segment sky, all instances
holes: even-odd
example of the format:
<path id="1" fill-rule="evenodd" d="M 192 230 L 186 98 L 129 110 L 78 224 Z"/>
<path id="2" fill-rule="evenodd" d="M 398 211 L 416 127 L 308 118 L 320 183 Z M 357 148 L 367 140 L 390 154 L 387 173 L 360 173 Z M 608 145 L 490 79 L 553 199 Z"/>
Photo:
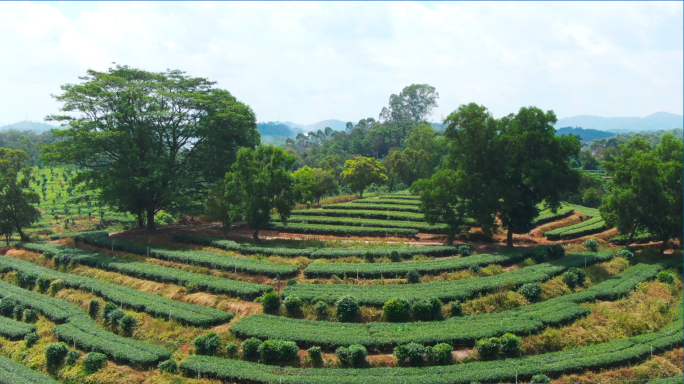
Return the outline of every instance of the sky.
<path id="1" fill-rule="evenodd" d="M 50 96 L 60 94 L 60 85 L 79 82 L 88 69 L 105 71 L 116 63 L 153 71 L 176 69 L 215 81 L 255 111 L 258 121 L 290 121 L 305 125 L 328 119 L 355 121 L 369 117 L 376 118 L 392 93 L 397 94 L 407 85 L 424 82 L 437 88 L 440 97 L 431 121 L 440 121 L 461 104 L 473 102 L 484 105 L 497 117 L 516 112 L 520 107 L 533 105 L 556 113 L 559 118 L 577 115 L 622 116 L 644 116 L 660 111 L 683 114 L 683 2 L 212 2 L 0 2 L 0 125 L 26 120 L 39 121 L 62 106 Z"/>

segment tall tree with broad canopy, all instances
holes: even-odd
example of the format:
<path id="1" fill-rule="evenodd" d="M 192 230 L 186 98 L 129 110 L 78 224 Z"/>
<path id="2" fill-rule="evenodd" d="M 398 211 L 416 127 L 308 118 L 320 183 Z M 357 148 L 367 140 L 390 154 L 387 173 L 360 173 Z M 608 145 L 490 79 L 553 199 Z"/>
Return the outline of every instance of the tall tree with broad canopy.
<path id="1" fill-rule="evenodd" d="M 320 168 L 312 168 L 305 166 L 292 173 L 295 181 L 294 190 L 296 199 L 301 203 L 318 203 L 322 197 L 336 189 L 338 185 L 335 175 L 330 172 Z"/>
<path id="2" fill-rule="evenodd" d="M 140 224 L 144 213 L 147 217 L 147 228 L 152 232 L 155 228 L 154 214 L 161 210 L 179 213 L 200 213 L 202 208 L 200 203 L 212 184 L 224 176 L 234 161 L 237 150 L 242 147 L 255 147 L 259 141 L 255 115 L 251 109 L 226 91 L 214 88 L 215 83 L 203 78 L 188 76 L 177 70 L 156 73 L 124 66 L 117 66 L 105 72 L 89 70 L 80 83 L 61 86 L 63 93 L 54 97 L 63 104 L 61 110 L 66 114 L 49 116 L 48 120 L 60 122 L 64 128 L 52 131 L 60 140 L 45 147 L 42 157 L 47 162 L 76 165 L 80 170 L 75 182 L 87 181 L 88 188 L 101 192 L 100 199 L 109 205 L 136 214 Z"/>
<path id="3" fill-rule="evenodd" d="M 668 241 L 673 238 L 682 238 L 683 205 L 682 192 L 683 188 L 682 175 L 684 153 L 682 141 L 667 133 L 662 139 L 659 145 L 654 149 L 650 143 L 640 136 L 619 147 L 621 153 L 616 156 L 614 162 L 605 162 L 604 165 L 609 175 L 613 177 L 611 184 L 611 192 L 600 207 L 601 214 L 608 225 L 616 227 L 621 234 L 629 234 L 628 243 L 631 243 L 636 232 L 642 228 L 662 241 L 661 252 L 665 251 Z"/>
<path id="4" fill-rule="evenodd" d="M 209 192 L 207 197 L 206 208 L 204 215 L 204 220 L 215 221 L 219 221 L 222 225 L 223 235 L 226 236 L 232 222 L 233 217 L 231 213 L 233 208 L 226 196 L 226 189 L 227 185 L 225 181 L 221 180 L 214 185 Z"/>
<path id="5" fill-rule="evenodd" d="M 407 123 L 405 122 L 418 123 L 424 121 L 431 114 L 433 109 L 438 106 L 437 103 L 439 96 L 435 88 L 427 84 L 413 84 L 404 88 L 399 95 L 393 94 L 390 97 L 388 106 L 383 108 L 380 114 L 380 120 L 398 123 Z"/>
<path id="6" fill-rule="evenodd" d="M 544 112 L 537 107 L 522 107 L 517 114 L 504 117 L 500 120 L 499 150 L 501 154 L 501 171 L 499 178 L 503 181 L 498 190 L 500 204 L 499 215 L 502 225 L 507 231 L 507 246 L 513 246 L 513 232 L 526 233 L 534 227 L 534 220 L 539 214 L 539 204 L 544 202 L 553 212 L 560 207 L 561 196 L 570 191 L 576 191 L 580 182 L 579 172 L 570 167 L 570 159 L 580 152 L 580 144 L 575 136 L 556 136 L 554 125 L 557 119 L 553 111 Z"/>
<path id="7" fill-rule="evenodd" d="M 258 241 L 259 231 L 268 227 L 271 222 L 271 211 L 276 210 L 281 222 L 285 223 L 295 205 L 294 186 L 294 179 L 290 173 L 291 168 L 295 161 L 295 157 L 281 148 L 273 146 L 260 146 L 255 149 L 243 148 L 238 151 L 236 162 L 232 166 L 232 171 L 226 174 L 226 194 L 232 217 L 240 216 L 254 228 L 253 238 Z"/>
<path id="8" fill-rule="evenodd" d="M 21 150 L 14 150 L 6 148 L 0 148 L 0 224 L 9 246 L 9 238 L 14 230 L 18 232 L 22 241 L 30 241 L 23 229 L 36 221 L 41 215 L 39 210 L 33 204 L 39 204 L 39 196 L 37 192 L 30 191 L 30 181 L 33 177 L 33 168 L 27 165 L 30 157 L 27 153 Z"/>
<path id="9" fill-rule="evenodd" d="M 361 156 L 357 156 L 356 158 L 345 161 L 345 168 L 341 175 L 346 184 L 348 185 L 352 192 L 358 193 L 359 197 L 363 197 L 364 190 L 373 183 L 378 184 L 384 184 L 388 180 L 385 167 L 376 159 Z"/>

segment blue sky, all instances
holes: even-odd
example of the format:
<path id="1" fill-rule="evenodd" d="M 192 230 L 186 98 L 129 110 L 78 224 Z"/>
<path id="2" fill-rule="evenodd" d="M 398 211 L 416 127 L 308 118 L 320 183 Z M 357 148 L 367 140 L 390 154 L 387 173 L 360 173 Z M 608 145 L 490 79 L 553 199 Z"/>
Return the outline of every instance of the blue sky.
<path id="1" fill-rule="evenodd" d="M 427 83 L 436 87 L 441 99 L 432 119 L 436 122 L 462 104 L 472 102 L 484 104 L 498 117 L 529 105 L 554 110 L 560 118 L 582 114 L 606 116 L 643 116 L 660 111 L 683 114 L 683 2 L 476 2 L 454 3 L 432 2 L 264 2 L 36 2 L 0 3 L 0 50 L 3 54 L 0 75 L 0 125 L 25 119 L 37 121 L 60 107 L 49 95 L 59 93 L 59 85 L 77 82 L 87 69 L 106 70 L 114 62 L 151 70 L 180 69 L 191 75 L 207 77 L 253 108 L 259 121 L 286 120 L 307 124 L 327 119 L 352 120 L 377 116 L 392 94 L 413 83 Z"/>

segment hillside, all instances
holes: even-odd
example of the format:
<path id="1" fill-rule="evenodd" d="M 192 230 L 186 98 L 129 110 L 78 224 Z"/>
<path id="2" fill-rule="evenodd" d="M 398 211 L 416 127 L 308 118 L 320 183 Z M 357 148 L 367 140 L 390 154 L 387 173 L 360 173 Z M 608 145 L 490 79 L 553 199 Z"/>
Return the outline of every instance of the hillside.
<path id="1" fill-rule="evenodd" d="M 582 141 L 591 141 L 599 139 L 607 138 L 615 136 L 615 133 L 597 130 L 595 129 L 586 129 L 579 127 L 571 128 L 573 127 L 564 127 L 556 130 L 556 135 L 561 136 L 568 135 L 572 134 L 580 137 Z"/>
<path id="2" fill-rule="evenodd" d="M 39 134 L 43 132 L 48 131 L 51 129 L 57 128 L 56 126 L 40 122 L 26 121 L 23 121 L 7 125 L 0 127 L 0 131 L 4 131 L 12 129 L 19 131 L 32 131 Z"/>
<path id="3" fill-rule="evenodd" d="M 665 112 L 658 112 L 645 117 L 606 117 L 586 115 L 580 115 L 559 119 L 555 126 L 560 127 L 582 127 L 585 129 L 593 129 L 618 133 L 645 131 L 666 130 L 670 130 L 674 128 L 682 128 L 684 125 L 684 116 Z"/>

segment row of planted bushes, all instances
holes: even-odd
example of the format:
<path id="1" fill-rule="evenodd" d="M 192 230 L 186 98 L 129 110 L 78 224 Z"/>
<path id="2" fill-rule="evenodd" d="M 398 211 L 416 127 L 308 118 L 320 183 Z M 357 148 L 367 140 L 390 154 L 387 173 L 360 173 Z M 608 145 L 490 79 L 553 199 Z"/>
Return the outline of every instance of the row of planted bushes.
<path id="1" fill-rule="evenodd" d="M 41 374 L 24 365 L 4 357 L 0 357 L 0 384 L 58 384 L 58 382 L 46 375 Z"/>
<path id="2" fill-rule="evenodd" d="M 82 276 L 57 271 L 39 266 L 23 260 L 2 256 L 0 260 L 0 268 L 13 270 L 17 271 L 18 275 L 29 276 L 34 283 L 39 279 L 60 280 L 67 287 L 91 292 L 105 299 L 140 312 L 145 312 L 153 316 L 174 319 L 182 323 L 195 326 L 210 326 L 225 323 L 231 320 L 233 315 L 216 309 L 193 304 L 185 304 L 156 295 Z M 61 262 L 65 261 L 63 255 L 57 255 Z"/>
<path id="3" fill-rule="evenodd" d="M 427 297 L 436 297 L 444 302 L 453 301 L 462 301 L 473 297 L 481 293 L 493 292 L 503 286 L 519 287 L 527 283 L 542 282 L 547 280 L 571 267 L 577 267 L 596 262 L 609 260 L 612 256 L 612 252 L 598 252 L 596 253 L 576 253 L 557 260 L 522 268 L 494 276 L 473 279 L 430 283 L 406 284 L 372 285 L 324 284 L 299 284 L 286 287 L 283 292 L 283 296 L 294 295 L 305 301 L 315 302 L 321 300 L 327 302 L 333 302 L 342 296 L 354 296 L 361 304 L 380 306 L 392 298 L 402 298 L 412 302 Z"/>
<path id="4" fill-rule="evenodd" d="M 14 320 L 10 318 L 6 317 L 0 317 L 0 336 L 4 337 L 10 340 L 17 340 L 24 339 L 28 335 L 36 332 L 37 328 L 33 325 Z M 5 308 L 0 307 L 1 310 Z M 27 318 L 31 316 L 29 315 Z"/>
<path id="5" fill-rule="evenodd" d="M 542 210 L 539 214 L 534 220 L 535 225 L 540 225 L 546 223 L 557 220 L 564 217 L 571 215 L 574 211 L 573 207 L 569 206 L 561 206 L 555 213 L 549 209 Z"/>
<path id="6" fill-rule="evenodd" d="M 271 285 L 257 284 L 183 271 L 178 269 L 137 262 L 112 256 L 50 243 L 42 243 L 38 244 L 23 244 L 24 249 L 43 253 L 47 252 L 53 255 L 72 254 L 71 264 L 81 264 L 144 279 L 173 283 L 182 285 L 188 288 L 197 289 L 213 293 L 222 294 L 248 299 L 252 299 L 272 290 Z"/>
<path id="7" fill-rule="evenodd" d="M 385 204 L 357 204 L 354 202 L 350 203 L 346 203 L 327 205 L 322 206 L 323 209 L 334 210 L 338 209 L 343 210 L 370 210 L 387 211 L 406 212 L 421 213 L 419 206 L 415 205 L 407 205 Z"/>
<path id="8" fill-rule="evenodd" d="M 549 231 L 543 234 L 550 240 L 569 239 L 600 232 L 605 229 L 605 223 L 602 218 L 598 216 L 574 225 L 563 227 Z"/>
<path id="9" fill-rule="evenodd" d="M 329 349 L 350 344 L 358 344 L 370 347 L 385 348 L 401 344 L 413 342 L 428 345 L 440 343 L 448 343 L 452 345 L 472 345 L 476 340 L 498 336 L 508 333 L 524 335 L 541 331 L 550 325 L 557 325 L 566 323 L 587 315 L 591 311 L 576 304 L 598 300 L 615 300 L 634 290 L 637 285 L 654 277 L 662 267 L 658 265 L 638 264 L 618 275 L 580 292 L 502 312 L 465 317 L 460 317 L 460 307 L 450 303 L 449 308 L 453 316 L 443 321 L 428 321 L 437 319 L 441 308 L 441 303 L 437 298 L 429 299 L 423 298 L 415 303 L 427 302 L 417 311 L 425 315 L 433 313 L 432 318 L 418 318 L 427 322 L 403 323 L 372 323 L 364 324 L 294 319 L 265 314 L 245 317 L 231 327 L 231 331 L 242 338 L 253 337 L 264 339 L 279 337 L 297 342 L 301 346 L 319 345 Z M 407 314 L 407 310 L 399 299 L 393 299 L 385 303 L 384 309 L 392 308 L 399 319 Z M 317 310 L 319 305 L 324 309 L 325 303 L 316 304 Z M 354 307 L 347 303 L 344 308 Z M 348 318 L 354 318 L 353 312 Z M 438 302 L 432 306 L 430 302 Z"/>
<path id="10" fill-rule="evenodd" d="M 282 224 L 284 223 L 274 223 L 268 228 L 278 231 L 285 232 L 310 234 L 344 236 L 377 237 L 404 237 L 411 238 L 415 237 L 418 233 L 416 229 L 398 228 L 368 227 L 358 226 L 344 226 L 316 224 L 292 223 Z"/>
<path id="11" fill-rule="evenodd" d="M 410 199 L 398 199 L 391 197 L 384 198 L 368 198 L 356 200 L 353 201 L 354 204 L 370 204 L 391 205 L 398 205 L 417 206 L 420 204 L 420 200 Z"/>
<path id="12" fill-rule="evenodd" d="M 346 257 L 365 257 L 368 255 L 375 257 L 390 257 L 394 252 L 398 253 L 400 258 L 410 258 L 418 254 L 437 257 L 455 255 L 458 253 L 458 248 L 451 246 L 409 246 L 398 248 L 298 248 L 272 247 L 238 243 L 233 241 L 201 236 L 183 234 L 173 235 L 173 240 L 178 242 L 190 244 L 209 246 L 230 251 L 238 252 L 244 254 L 259 254 L 269 256 L 294 257 L 302 256 L 314 259 L 332 259 Z"/>
<path id="13" fill-rule="evenodd" d="M 535 251 L 527 250 L 514 250 L 491 254 L 480 254 L 467 257 L 451 258 L 423 261 L 414 261 L 399 263 L 312 263 L 304 270 L 304 275 L 308 278 L 314 278 L 329 277 L 333 275 L 340 277 L 345 275 L 349 277 L 368 278 L 392 277 L 396 278 L 406 276 L 409 272 L 414 271 L 420 275 L 433 274 L 438 274 L 446 272 L 452 272 L 464 269 L 475 269 L 492 264 L 511 264 L 529 257 L 537 257 Z M 564 251 L 560 245 L 552 247 L 539 247 L 540 253 L 543 258 L 548 253 L 558 253 L 558 257 L 563 257 Z M 469 249 L 463 248 L 458 251 L 463 256 L 468 256 Z M 394 258 L 398 258 L 398 254 Z"/>
<path id="14" fill-rule="evenodd" d="M 337 217 L 317 216 L 314 215 L 310 216 L 293 216 L 288 219 L 288 223 L 319 224 L 365 227 L 396 228 L 414 229 L 421 233 L 432 233 L 439 234 L 444 233 L 448 226 L 443 224 L 439 224 L 432 226 L 424 222 L 405 221 L 395 220 L 365 219 L 346 217 Z"/>
<path id="15" fill-rule="evenodd" d="M 383 211 L 364 209 L 350 209 L 337 208 L 333 209 L 316 209 L 298 210 L 292 211 L 293 215 L 321 216 L 332 217 L 349 217 L 373 219 L 391 220 L 398 221 L 402 220 L 406 221 L 425 222 L 423 214 L 414 212 L 390 211 Z"/>
<path id="16" fill-rule="evenodd" d="M 171 356 L 171 352 L 165 348 L 148 344 L 113 334 L 100 328 L 79 308 L 64 301 L 0 281 L 0 297 L 4 301 L 7 297 L 19 305 L 37 310 L 49 319 L 60 324 L 52 328 L 58 339 L 71 345 L 75 345 L 87 351 L 93 351 L 102 353 L 122 363 L 143 366 L 150 366 L 167 359 Z"/>
<path id="17" fill-rule="evenodd" d="M 187 376 L 196 377 L 198 373 L 202 376 L 245 383 L 261 383 L 280 382 L 290 384 L 342 383 L 348 384 L 365 383 L 387 384 L 400 382 L 447 384 L 465 384 L 473 382 L 508 382 L 528 380 L 537 375 L 555 376 L 601 368 L 606 368 L 633 363 L 656 353 L 681 346 L 683 325 L 680 312 L 678 320 L 658 332 L 592 346 L 545 354 L 501 360 L 472 362 L 463 364 L 413 368 L 321 369 L 283 368 L 274 371 L 272 366 L 237 360 L 233 360 L 207 356 L 190 356 L 180 367 Z"/>
<path id="18" fill-rule="evenodd" d="M 300 269 L 295 266 L 274 264 L 268 261 L 218 254 L 210 252 L 187 249 L 173 249 L 156 246 L 151 246 L 144 244 L 111 238 L 106 231 L 88 232 L 73 236 L 75 241 L 82 241 L 90 245 L 147 256 L 155 258 L 223 270 L 271 276 L 282 276 L 295 274 Z"/>

